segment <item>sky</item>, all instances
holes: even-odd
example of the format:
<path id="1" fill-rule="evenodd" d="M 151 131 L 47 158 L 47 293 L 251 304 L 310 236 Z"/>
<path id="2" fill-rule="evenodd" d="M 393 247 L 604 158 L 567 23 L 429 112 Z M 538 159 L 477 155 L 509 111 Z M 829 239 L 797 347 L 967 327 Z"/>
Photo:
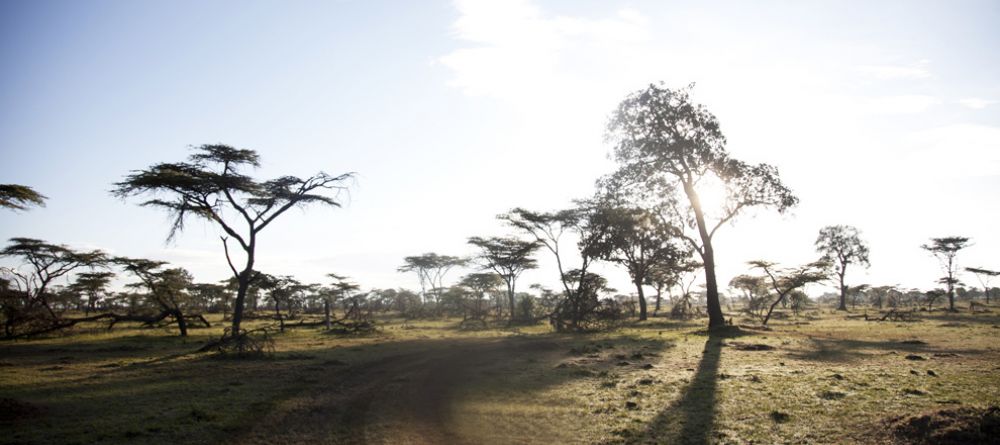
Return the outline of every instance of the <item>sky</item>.
<path id="1" fill-rule="evenodd" d="M 694 83 L 692 96 L 718 116 L 734 159 L 772 164 L 802 202 L 783 216 L 766 209 L 751 211 L 719 231 L 715 244 L 720 283 L 749 270 L 746 261 L 764 259 L 791 266 L 817 259 L 813 244 L 820 227 L 836 224 L 856 225 L 871 248 L 871 268 L 848 270 L 848 282 L 930 289 L 941 274 L 938 262 L 919 248 L 932 237 L 969 236 L 974 244 L 959 254 L 959 265 L 1000 269 L 1000 202 L 1000 3 L 987 1 L 810 2 L 584 1 L 179 1 L 171 2 L 8 0 L 0 3 L 0 183 L 28 184 L 49 198 L 44 208 L 0 213 L 0 238 L 31 237 L 81 248 L 99 248 L 115 254 L 164 260 L 189 269 L 199 281 L 220 281 L 229 275 L 216 226 L 195 222 L 169 244 L 167 214 L 110 196 L 109 189 L 131 171 L 189 156 L 191 146 L 215 142 L 256 150 L 263 160 L 258 177 L 357 172 L 342 209 L 314 207 L 288 212 L 260 235 L 258 269 L 324 284 L 327 272 L 350 276 L 365 288 L 420 287 L 415 276 L 395 272 L 406 256 L 426 253 L 473 255 L 467 237 L 513 234 L 494 217 L 514 207 L 554 211 L 593 193 L 595 179 L 614 170 L 603 132 L 612 109 L 628 94 L 656 81 L 676 89 Z M 557 287 L 558 278 L 547 252 L 540 252 L 541 269 L 525 273 L 520 283 Z M 624 270 L 607 265 L 601 269 L 623 293 L 631 290 Z"/>

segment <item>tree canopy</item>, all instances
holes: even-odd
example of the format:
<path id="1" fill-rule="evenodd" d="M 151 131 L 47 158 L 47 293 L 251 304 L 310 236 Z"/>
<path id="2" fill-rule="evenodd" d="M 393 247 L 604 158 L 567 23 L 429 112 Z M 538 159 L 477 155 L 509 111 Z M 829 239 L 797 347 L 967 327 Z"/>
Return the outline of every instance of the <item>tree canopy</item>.
<path id="1" fill-rule="evenodd" d="M 16 210 L 25 210 L 30 206 L 34 205 L 39 206 L 44 206 L 46 197 L 28 186 L 13 184 L 0 184 L 0 207 Z"/>
<path id="2" fill-rule="evenodd" d="M 846 303 L 847 287 L 845 283 L 846 270 L 849 265 L 855 264 L 870 267 L 868 245 L 860 238 L 860 234 L 857 228 L 843 225 L 826 226 L 821 229 L 815 243 L 817 251 L 822 254 L 822 259 L 834 267 L 839 279 L 840 302 L 837 310 L 847 310 Z"/>

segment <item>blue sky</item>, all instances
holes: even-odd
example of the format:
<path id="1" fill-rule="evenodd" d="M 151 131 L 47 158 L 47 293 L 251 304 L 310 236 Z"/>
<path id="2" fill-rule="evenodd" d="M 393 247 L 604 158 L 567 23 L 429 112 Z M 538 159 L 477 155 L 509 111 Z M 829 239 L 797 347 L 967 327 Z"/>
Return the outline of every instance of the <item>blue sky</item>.
<path id="1" fill-rule="evenodd" d="M 359 172 L 346 208 L 293 211 L 262 234 L 261 269 L 319 282 L 328 271 L 354 276 L 364 287 L 418 287 L 415 278 L 394 272 L 404 256 L 422 253 L 471 254 L 466 237 L 508 233 L 493 217 L 509 208 L 557 209 L 591 192 L 594 179 L 612 168 L 601 136 L 608 113 L 625 94 L 657 80 L 678 87 L 696 81 L 695 98 L 718 114 L 735 158 L 775 164 L 803 202 L 790 216 L 758 212 L 719 232 L 720 278 L 746 272 L 745 261 L 762 258 L 793 265 L 816 257 L 811 245 L 820 226 L 847 223 L 859 227 L 872 246 L 872 269 L 855 275 L 856 282 L 930 287 L 939 274 L 936 262 L 917 247 L 931 236 L 967 235 L 977 243 L 961 255 L 962 265 L 999 268 L 996 195 L 1000 187 L 1000 6 L 995 2 L 556 2 L 552 1 L 376 2 L 133 2 L 8 1 L 0 3 L 0 141 L 0 182 L 28 184 L 50 197 L 46 208 L 0 215 L 0 237 L 24 236 L 172 261 L 206 282 L 227 277 L 215 227 L 195 223 L 173 244 L 165 245 L 166 215 L 114 199 L 106 191 L 130 170 L 185 157 L 189 145 L 218 142 L 258 150 L 265 161 L 259 175 Z M 544 269 L 526 275 L 524 283 L 555 284 L 555 272 Z M 607 268 L 616 286 L 628 290 L 623 271 Z"/>

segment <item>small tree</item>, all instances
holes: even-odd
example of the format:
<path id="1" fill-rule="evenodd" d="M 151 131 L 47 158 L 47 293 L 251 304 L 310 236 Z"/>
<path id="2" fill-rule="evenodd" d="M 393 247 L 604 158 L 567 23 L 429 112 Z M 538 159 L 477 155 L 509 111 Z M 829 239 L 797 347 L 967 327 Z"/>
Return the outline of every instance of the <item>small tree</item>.
<path id="1" fill-rule="evenodd" d="M 954 291 L 955 285 L 961 283 L 955 276 L 959 268 L 954 260 L 959 251 L 969 246 L 970 239 L 966 237 L 962 237 L 952 236 L 953 237 L 936 238 L 932 238 L 930 243 L 922 245 L 921 248 L 931 253 L 940 263 L 945 275 L 938 280 L 938 283 L 945 285 L 949 303 L 949 311 L 956 311 L 955 306 L 955 295 Z"/>
<path id="2" fill-rule="evenodd" d="M 532 212 L 518 207 L 498 217 L 506 221 L 512 226 L 533 237 L 539 245 L 543 246 L 554 255 L 562 289 L 562 297 L 553 301 L 549 298 L 543 299 L 543 306 L 551 306 L 550 321 L 557 330 L 578 330 L 583 328 L 583 321 L 592 317 L 597 305 L 590 303 L 594 293 L 588 288 L 591 280 L 576 278 L 580 276 L 587 277 L 589 268 L 595 259 L 590 245 L 602 237 L 600 231 L 604 229 L 595 219 L 599 205 L 591 200 L 577 201 L 575 207 L 554 212 Z M 577 236 L 577 246 L 580 259 L 579 267 L 567 271 L 566 259 L 561 243 L 562 237 L 568 233 Z"/>
<path id="3" fill-rule="evenodd" d="M 44 207 L 44 202 L 47 197 L 37 192 L 30 187 L 16 184 L 0 184 L 0 207 L 16 210 L 26 210 L 30 205 L 35 205 Z"/>
<path id="4" fill-rule="evenodd" d="M 845 283 L 846 271 L 849 265 L 856 264 L 869 267 L 869 249 L 866 243 L 860 239 L 859 232 L 855 227 L 840 225 L 822 227 L 815 243 L 817 251 L 822 254 L 822 259 L 832 265 L 839 280 L 840 301 L 837 309 L 846 311 L 847 287 Z"/>
<path id="5" fill-rule="evenodd" d="M 514 323 L 516 316 L 516 305 L 515 296 L 516 280 L 524 270 L 537 268 L 537 261 L 531 257 L 540 246 L 537 241 L 526 241 L 509 237 L 494 237 L 488 238 L 470 237 L 468 243 L 480 248 L 481 252 L 479 258 L 485 268 L 490 269 L 497 273 L 506 285 L 510 312 L 511 316 L 510 321 Z"/>
<path id="6" fill-rule="evenodd" d="M 168 241 L 182 230 L 187 216 L 194 216 L 208 220 L 219 226 L 225 234 L 222 239 L 227 261 L 238 285 L 229 335 L 239 337 L 247 292 L 255 275 L 253 268 L 256 260 L 258 235 L 279 216 L 293 207 L 316 203 L 340 208 L 339 192 L 346 190 L 345 182 L 353 177 L 353 172 L 332 176 L 322 172 L 305 179 L 292 176 L 285 176 L 265 181 L 257 180 L 241 172 L 245 168 L 258 168 L 261 160 L 255 151 L 235 148 L 225 145 L 203 145 L 196 147 L 188 162 L 156 164 L 144 170 L 134 171 L 122 181 L 115 184 L 112 194 L 123 199 L 133 196 L 148 195 L 153 197 L 140 205 L 165 209 L 174 219 L 168 237 Z M 227 242 L 229 238 L 235 239 L 245 255 L 245 261 L 241 268 L 237 268 L 230 255 Z M 228 211 L 235 215 L 227 219 Z M 333 196 L 322 193 L 333 191 Z"/>
<path id="7" fill-rule="evenodd" d="M 468 307 L 463 315 L 463 323 L 468 320 L 475 320 L 485 323 L 487 311 L 484 305 L 487 299 L 488 295 L 495 292 L 503 282 L 500 276 L 495 273 L 470 273 L 463 277 L 458 283 L 471 291 L 472 301 L 471 307 Z"/>
<path id="8" fill-rule="evenodd" d="M 140 280 L 137 287 L 145 288 L 148 292 L 147 296 L 160 310 L 160 314 L 150 318 L 136 317 L 135 319 L 143 321 L 147 324 L 152 324 L 171 316 L 178 325 L 180 336 L 186 337 L 188 333 L 188 322 L 192 315 L 187 313 L 192 301 L 191 296 L 186 291 L 194 282 L 189 272 L 182 268 L 163 269 L 167 262 L 137 258 L 117 257 L 111 260 Z M 199 320 L 206 326 L 210 325 L 202 315 L 198 314 L 193 316 Z"/>
<path id="9" fill-rule="evenodd" d="M 766 308 L 765 300 L 768 294 L 768 284 L 763 277 L 743 274 L 735 277 L 728 283 L 730 287 L 740 291 L 743 295 L 746 302 L 746 312 L 761 319 L 763 310 Z"/>
<path id="10" fill-rule="evenodd" d="M 822 261 L 814 262 L 796 268 L 784 269 L 777 268 L 775 263 L 759 260 L 748 262 L 752 266 L 763 271 L 775 295 L 775 299 L 770 305 L 762 320 L 762 325 L 766 326 L 776 306 L 786 298 L 791 292 L 808 284 L 822 281 L 827 279 L 826 270 L 830 264 Z"/>
<path id="11" fill-rule="evenodd" d="M 637 291 L 639 307 L 639 320 L 647 320 L 647 305 L 643 285 L 649 280 L 651 271 L 658 265 L 679 265 L 684 263 L 689 253 L 677 247 L 674 243 L 670 228 L 663 224 L 656 215 L 638 208 L 612 207 L 598 208 L 593 218 L 596 224 L 605 229 L 597 231 L 599 235 L 592 238 L 588 243 L 587 254 L 591 256 L 625 266 Z"/>
<path id="12" fill-rule="evenodd" d="M 719 297 L 713 239 L 717 230 L 749 208 L 761 206 L 773 207 L 782 212 L 796 204 L 798 199 L 781 182 L 776 168 L 767 164 L 751 165 L 731 158 L 725 148 L 726 141 L 715 116 L 704 107 L 690 101 L 689 89 L 671 90 L 653 84 L 626 97 L 613 114 L 608 126 L 607 139 L 614 144 L 613 153 L 621 168 L 605 182 L 612 188 L 635 188 L 643 198 L 656 201 L 665 221 L 700 255 L 705 271 L 706 299 L 710 328 L 723 326 L 725 322 Z M 722 203 L 703 203 L 698 187 L 714 177 L 724 186 L 726 196 Z"/>
<path id="13" fill-rule="evenodd" d="M 994 271 L 982 268 L 968 267 L 964 270 L 975 274 L 980 283 L 983 287 L 984 296 L 986 304 L 990 304 L 990 294 L 991 292 L 990 283 L 992 279 L 1000 275 L 1000 271 Z"/>
<path id="14" fill-rule="evenodd" d="M 96 305 L 101 293 L 106 292 L 107 288 L 111 281 L 115 276 L 114 272 L 106 271 L 79 273 L 70 288 L 74 292 L 88 296 L 85 308 L 85 314 L 89 315 L 90 312 L 96 310 Z"/>

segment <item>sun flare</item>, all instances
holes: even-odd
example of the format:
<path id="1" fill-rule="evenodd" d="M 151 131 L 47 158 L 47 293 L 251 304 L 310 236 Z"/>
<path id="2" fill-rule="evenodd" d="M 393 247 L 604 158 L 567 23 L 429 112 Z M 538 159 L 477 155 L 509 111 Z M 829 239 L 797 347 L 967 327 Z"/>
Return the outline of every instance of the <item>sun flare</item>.
<path id="1" fill-rule="evenodd" d="M 695 188 L 702 206 L 705 211 L 714 211 L 723 207 L 728 197 L 728 191 L 724 182 L 716 176 L 710 174 L 702 178 L 698 183 Z"/>

